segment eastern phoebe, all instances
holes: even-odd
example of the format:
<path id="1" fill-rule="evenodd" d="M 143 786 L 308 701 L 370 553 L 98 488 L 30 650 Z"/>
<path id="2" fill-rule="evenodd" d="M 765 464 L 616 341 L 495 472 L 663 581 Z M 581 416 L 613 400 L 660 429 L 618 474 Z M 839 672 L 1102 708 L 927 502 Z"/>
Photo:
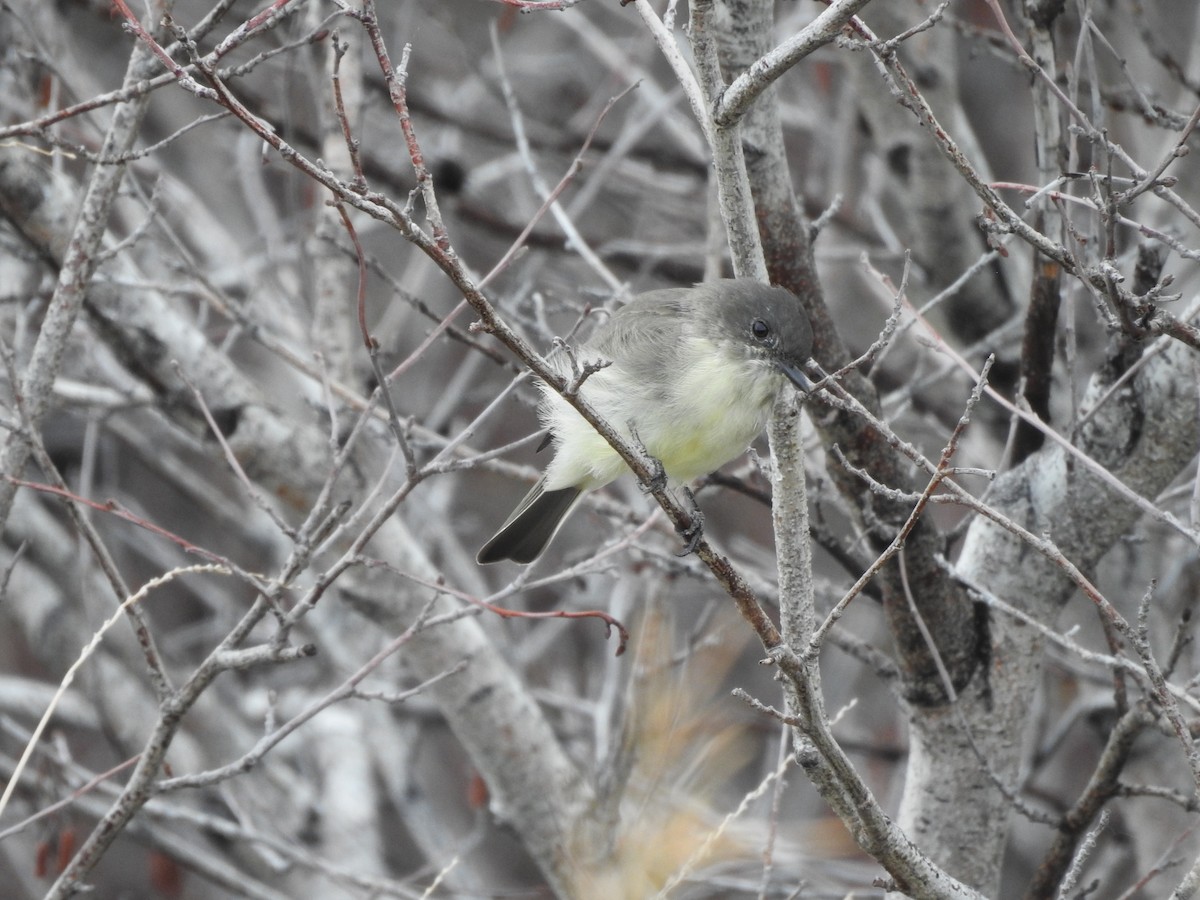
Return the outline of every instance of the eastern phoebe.
<path id="1" fill-rule="evenodd" d="M 625 440 L 639 441 L 649 455 L 658 459 L 671 482 L 685 484 L 718 468 L 742 453 L 764 428 L 786 380 L 807 391 L 814 386 L 800 369 L 811 355 L 812 329 L 800 302 L 789 291 L 747 279 L 725 279 L 681 289 L 663 289 L 639 295 L 615 312 L 575 354 L 579 363 L 611 362 L 585 379 L 579 392 Z M 556 391 L 543 384 L 540 417 L 556 453 L 543 475 L 496 533 L 480 550 L 476 560 L 483 565 L 507 559 L 526 564 L 538 558 L 584 493 L 602 487 L 630 470 L 618 454 Z M 574 376 L 571 362 L 559 355 L 555 364 L 566 379 Z"/>

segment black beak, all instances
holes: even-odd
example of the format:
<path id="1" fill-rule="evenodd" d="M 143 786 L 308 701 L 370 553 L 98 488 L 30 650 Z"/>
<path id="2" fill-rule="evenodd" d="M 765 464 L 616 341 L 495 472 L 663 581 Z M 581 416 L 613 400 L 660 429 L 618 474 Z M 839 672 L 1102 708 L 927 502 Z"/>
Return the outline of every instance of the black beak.
<path id="1" fill-rule="evenodd" d="M 794 366 L 786 363 L 780 362 L 778 365 L 783 374 L 798 388 L 806 393 L 810 393 L 815 389 L 815 385 L 811 380 L 798 366 Z"/>

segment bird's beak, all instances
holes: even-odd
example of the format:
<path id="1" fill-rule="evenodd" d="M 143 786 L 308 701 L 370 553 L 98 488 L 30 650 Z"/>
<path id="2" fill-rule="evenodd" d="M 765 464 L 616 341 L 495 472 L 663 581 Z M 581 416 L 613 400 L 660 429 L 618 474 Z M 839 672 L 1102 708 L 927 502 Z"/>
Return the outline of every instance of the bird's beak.
<path id="1" fill-rule="evenodd" d="M 815 385 L 807 375 L 798 367 L 781 362 L 778 365 L 783 374 L 797 387 L 806 393 L 810 393 L 815 389 Z"/>

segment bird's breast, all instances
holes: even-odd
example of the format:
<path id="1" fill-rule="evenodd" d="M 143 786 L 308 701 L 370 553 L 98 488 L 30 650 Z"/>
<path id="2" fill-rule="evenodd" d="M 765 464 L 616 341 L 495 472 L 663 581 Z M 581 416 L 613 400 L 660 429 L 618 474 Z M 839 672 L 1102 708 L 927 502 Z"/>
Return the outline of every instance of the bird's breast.
<path id="1" fill-rule="evenodd" d="M 676 358 L 684 361 L 672 380 L 674 389 L 666 402 L 661 420 L 640 435 L 649 452 L 661 460 L 670 476 L 678 481 L 688 481 L 717 469 L 742 453 L 764 428 L 782 381 L 775 367 L 763 361 L 737 355 L 706 339 L 696 338 Z"/>
<path id="2" fill-rule="evenodd" d="M 580 390 L 600 415 L 627 438 L 639 440 L 649 454 L 661 462 L 668 476 L 675 482 L 687 482 L 721 467 L 744 451 L 764 428 L 784 378 L 771 363 L 732 352 L 716 342 L 693 336 L 672 352 L 634 367 L 618 362 L 591 375 Z M 554 434 L 556 455 L 545 476 L 548 490 L 574 485 L 590 490 L 614 479 L 627 470 L 617 452 L 559 396 L 547 388 L 542 411 L 543 422 Z"/>

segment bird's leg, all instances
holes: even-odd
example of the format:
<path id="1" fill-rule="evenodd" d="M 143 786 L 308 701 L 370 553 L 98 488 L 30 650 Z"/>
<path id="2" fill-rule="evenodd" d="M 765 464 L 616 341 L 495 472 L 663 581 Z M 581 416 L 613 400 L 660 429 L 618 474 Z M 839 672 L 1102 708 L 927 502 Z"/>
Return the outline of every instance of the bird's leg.
<path id="1" fill-rule="evenodd" d="M 661 461 L 650 453 L 640 438 L 632 422 L 627 422 L 631 440 L 649 470 L 649 476 L 642 484 L 643 491 L 649 493 L 665 490 L 668 485 L 668 481 L 664 466 Z"/>
<path id="2" fill-rule="evenodd" d="M 695 552 L 703 532 L 703 521 L 704 517 L 692 492 L 685 484 L 679 488 L 685 505 L 688 509 L 688 525 L 676 526 L 676 531 L 685 542 L 685 546 L 677 555 L 683 557 Z M 650 493 L 667 489 L 669 482 L 662 461 L 650 454 L 638 435 L 632 423 L 628 423 L 632 442 L 637 448 L 650 470 L 649 476 L 642 485 L 643 490 Z"/>
<path id="3" fill-rule="evenodd" d="M 692 491 L 687 485 L 682 485 L 679 490 L 685 505 L 688 507 L 689 521 L 686 526 L 677 526 L 676 531 L 685 542 L 683 549 L 676 554 L 680 557 L 684 557 L 696 551 L 703 534 L 703 526 L 704 516 Z"/>
<path id="4" fill-rule="evenodd" d="M 650 470 L 650 476 L 644 486 L 647 492 L 651 493 L 666 490 L 668 486 L 668 479 L 663 465 L 661 461 L 655 457 L 645 454 L 644 448 L 642 448 Z"/>

